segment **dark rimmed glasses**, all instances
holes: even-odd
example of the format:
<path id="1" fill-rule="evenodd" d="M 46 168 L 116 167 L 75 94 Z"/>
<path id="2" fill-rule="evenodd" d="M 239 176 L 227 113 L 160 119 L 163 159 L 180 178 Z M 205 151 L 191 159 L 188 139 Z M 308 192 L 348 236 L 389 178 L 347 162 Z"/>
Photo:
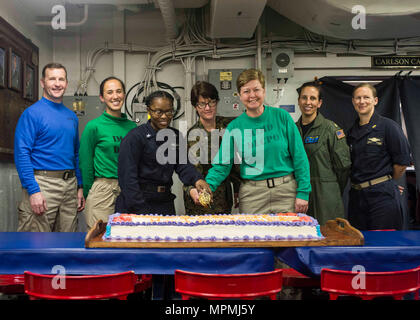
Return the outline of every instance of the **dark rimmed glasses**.
<path id="1" fill-rule="evenodd" d="M 211 100 L 207 102 L 201 102 L 197 103 L 196 107 L 198 107 L 200 109 L 204 109 L 207 105 L 211 108 L 214 108 L 216 106 L 217 102 L 217 100 Z"/>
<path id="2" fill-rule="evenodd" d="M 164 112 L 164 111 L 158 109 L 156 110 L 149 108 L 150 111 L 157 116 L 160 117 L 164 114 L 168 117 L 172 117 L 174 115 L 174 111 L 173 110 Z"/>

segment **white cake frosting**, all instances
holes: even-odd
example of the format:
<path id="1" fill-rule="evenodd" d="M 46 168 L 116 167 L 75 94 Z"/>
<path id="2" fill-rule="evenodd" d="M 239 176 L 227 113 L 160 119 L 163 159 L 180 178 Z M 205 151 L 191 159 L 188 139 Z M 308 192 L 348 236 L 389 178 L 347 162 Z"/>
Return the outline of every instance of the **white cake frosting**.
<path id="1" fill-rule="evenodd" d="M 307 215 L 294 213 L 253 215 L 247 214 L 208 215 L 194 216 L 173 216 L 122 214 L 118 213 L 110 216 L 103 239 L 107 241 L 164 241 L 265 241 L 292 240 L 316 240 L 323 239 L 317 220 Z"/>

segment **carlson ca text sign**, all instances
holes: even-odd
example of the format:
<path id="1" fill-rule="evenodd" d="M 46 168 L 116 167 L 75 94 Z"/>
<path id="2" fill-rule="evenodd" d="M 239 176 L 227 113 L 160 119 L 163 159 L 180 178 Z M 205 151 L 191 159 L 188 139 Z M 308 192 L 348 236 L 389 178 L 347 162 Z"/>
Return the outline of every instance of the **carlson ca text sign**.
<path id="1" fill-rule="evenodd" d="M 420 56 L 375 56 L 371 58 L 371 67 L 374 68 L 411 68 L 415 69 L 416 68 L 420 68 Z"/>

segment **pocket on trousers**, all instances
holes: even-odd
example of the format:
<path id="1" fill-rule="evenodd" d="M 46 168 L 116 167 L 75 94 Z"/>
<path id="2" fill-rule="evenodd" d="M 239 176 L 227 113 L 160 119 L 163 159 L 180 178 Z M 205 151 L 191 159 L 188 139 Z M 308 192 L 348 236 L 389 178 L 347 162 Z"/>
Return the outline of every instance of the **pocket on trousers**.
<path id="1" fill-rule="evenodd" d="M 114 200 L 114 202 L 116 198 L 120 195 L 121 191 L 120 187 L 117 184 L 117 186 L 112 188 L 112 192 L 115 198 Z"/>
<path id="2" fill-rule="evenodd" d="M 286 195 L 290 195 L 289 194 L 294 197 L 296 197 L 297 189 L 297 180 L 296 182 L 295 178 L 290 178 L 290 180 L 286 181 L 282 184 L 278 186 L 278 187 L 282 189 L 282 193 L 285 193 Z"/>

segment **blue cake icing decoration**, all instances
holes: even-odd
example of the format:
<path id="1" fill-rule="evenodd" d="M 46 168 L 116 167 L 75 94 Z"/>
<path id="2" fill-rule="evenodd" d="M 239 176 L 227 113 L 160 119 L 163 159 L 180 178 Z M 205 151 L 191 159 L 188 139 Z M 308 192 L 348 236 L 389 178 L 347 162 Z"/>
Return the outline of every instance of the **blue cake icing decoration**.
<path id="1" fill-rule="evenodd" d="M 105 235 L 106 237 L 110 237 L 111 227 L 112 226 L 108 224 L 106 227 L 106 231 Z"/>
<path id="2" fill-rule="evenodd" d="M 320 226 L 318 225 L 317 224 L 316 229 L 318 237 L 323 237 L 320 230 Z"/>

